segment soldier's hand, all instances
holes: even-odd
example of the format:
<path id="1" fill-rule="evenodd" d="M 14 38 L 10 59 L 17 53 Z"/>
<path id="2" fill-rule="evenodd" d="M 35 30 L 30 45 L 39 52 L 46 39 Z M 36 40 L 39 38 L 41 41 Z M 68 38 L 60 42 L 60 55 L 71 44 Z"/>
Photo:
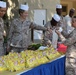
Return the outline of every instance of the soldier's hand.
<path id="1" fill-rule="evenodd" d="M 52 33 L 52 29 L 48 28 L 49 33 Z"/>
<path id="2" fill-rule="evenodd" d="M 3 36 L 7 37 L 6 36 L 6 31 L 4 31 Z"/>
<path id="3" fill-rule="evenodd" d="M 49 41 L 48 39 L 47 44 L 50 48 L 51 43 L 50 39 Z"/>

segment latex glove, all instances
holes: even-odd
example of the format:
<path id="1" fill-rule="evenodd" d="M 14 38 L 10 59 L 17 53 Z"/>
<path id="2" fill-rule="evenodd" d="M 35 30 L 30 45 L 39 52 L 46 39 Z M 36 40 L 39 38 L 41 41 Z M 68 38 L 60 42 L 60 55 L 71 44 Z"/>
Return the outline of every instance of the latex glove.
<path id="1" fill-rule="evenodd" d="M 62 32 L 63 31 L 62 27 L 59 27 L 59 30 L 57 31 Z"/>

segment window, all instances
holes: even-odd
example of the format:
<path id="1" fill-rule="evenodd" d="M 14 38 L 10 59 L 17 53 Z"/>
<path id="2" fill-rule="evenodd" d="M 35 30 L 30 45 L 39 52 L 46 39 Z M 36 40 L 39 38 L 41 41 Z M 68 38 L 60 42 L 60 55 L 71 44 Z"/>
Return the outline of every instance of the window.
<path id="1" fill-rule="evenodd" d="M 67 5 L 63 5 L 62 3 L 62 14 L 63 16 L 67 15 Z"/>

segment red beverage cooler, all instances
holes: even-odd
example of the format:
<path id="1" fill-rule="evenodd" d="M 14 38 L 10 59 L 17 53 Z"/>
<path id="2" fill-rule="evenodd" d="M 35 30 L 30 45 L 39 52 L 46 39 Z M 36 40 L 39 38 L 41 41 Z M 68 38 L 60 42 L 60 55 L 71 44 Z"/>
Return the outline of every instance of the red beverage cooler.
<path id="1" fill-rule="evenodd" d="M 58 49 L 57 50 L 62 53 L 66 53 L 67 48 L 68 47 L 63 44 L 58 43 Z"/>

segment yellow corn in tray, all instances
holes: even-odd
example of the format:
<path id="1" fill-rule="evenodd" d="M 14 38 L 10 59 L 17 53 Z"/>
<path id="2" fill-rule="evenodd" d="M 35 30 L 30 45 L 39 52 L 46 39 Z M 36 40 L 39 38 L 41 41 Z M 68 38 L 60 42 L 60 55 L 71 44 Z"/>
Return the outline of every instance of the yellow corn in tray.
<path id="1" fill-rule="evenodd" d="M 27 56 L 25 61 L 25 65 L 27 68 L 31 68 L 37 66 L 38 64 L 37 60 L 35 55 L 31 56 Z"/>
<path id="2" fill-rule="evenodd" d="M 25 69 L 25 58 L 22 57 L 20 53 L 9 53 L 9 54 L 6 59 L 5 65 L 6 65 L 9 71 L 11 71 L 11 72 L 20 70 Z"/>
<path id="3" fill-rule="evenodd" d="M 54 59 L 59 57 L 60 56 L 62 55 L 57 51 L 52 49 L 53 50 L 49 50 L 46 55 L 50 60 L 54 60 Z"/>
<path id="4" fill-rule="evenodd" d="M 4 58 L 2 57 L 0 57 L 0 71 L 6 71 L 7 69 L 6 65 L 5 64 Z"/>
<path id="5" fill-rule="evenodd" d="M 43 64 L 49 61 L 46 56 L 42 55 L 38 55 L 40 54 L 36 55 L 37 61 L 38 61 L 38 65 Z"/>
<path id="6" fill-rule="evenodd" d="M 34 54 L 34 51 L 30 50 L 27 50 L 23 51 L 20 53 L 22 57 L 31 56 Z"/>

